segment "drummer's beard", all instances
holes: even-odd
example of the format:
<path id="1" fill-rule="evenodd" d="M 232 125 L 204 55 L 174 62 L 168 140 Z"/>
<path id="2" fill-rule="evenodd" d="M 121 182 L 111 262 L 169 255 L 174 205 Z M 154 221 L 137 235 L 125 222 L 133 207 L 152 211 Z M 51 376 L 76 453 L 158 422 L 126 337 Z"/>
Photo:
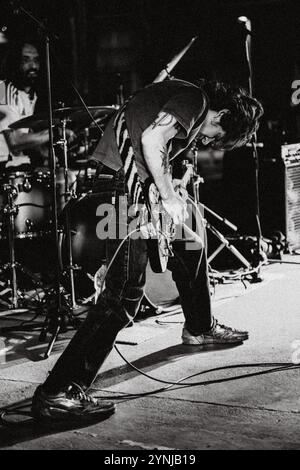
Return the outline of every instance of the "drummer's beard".
<path id="1" fill-rule="evenodd" d="M 36 87 L 38 79 L 39 74 L 37 70 L 33 69 L 30 69 L 25 72 L 23 72 L 23 82 L 25 87 L 30 87 L 34 90 Z"/>

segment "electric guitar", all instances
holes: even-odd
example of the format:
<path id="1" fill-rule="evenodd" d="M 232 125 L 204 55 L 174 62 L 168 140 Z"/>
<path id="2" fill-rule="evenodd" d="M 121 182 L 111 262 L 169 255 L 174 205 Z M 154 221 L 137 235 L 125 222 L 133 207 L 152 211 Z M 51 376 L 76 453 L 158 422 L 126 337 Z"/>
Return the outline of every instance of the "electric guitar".
<path id="1" fill-rule="evenodd" d="M 145 191 L 146 207 L 148 218 L 148 223 L 141 225 L 141 230 L 148 243 L 148 252 L 151 269 L 156 273 L 162 273 L 166 270 L 169 257 L 173 255 L 172 247 L 171 244 L 175 237 L 176 233 L 176 227 L 171 217 L 164 208 L 158 189 L 152 180 L 149 180 L 146 184 Z M 194 169 L 192 164 L 186 164 L 187 169 L 178 186 L 185 188 L 189 182 L 194 173 Z M 185 230 L 195 239 L 199 242 L 201 240 L 190 228 L 183 224 Z"/>

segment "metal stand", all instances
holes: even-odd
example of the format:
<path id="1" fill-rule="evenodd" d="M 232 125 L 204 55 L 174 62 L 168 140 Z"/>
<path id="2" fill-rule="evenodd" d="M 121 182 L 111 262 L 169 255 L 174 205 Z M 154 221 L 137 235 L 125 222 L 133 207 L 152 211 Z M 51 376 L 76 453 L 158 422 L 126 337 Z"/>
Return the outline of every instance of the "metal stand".
<path id="1" fill-rule="evenodd" d="M 199 188 L 200 184 L 204 182 L 203 178 L 200 177 L 197 172 L 197 146 L 195 141 L 192 148 L 193 156 L 193 164 L 194 170 L 193 183 L 193 187 L 194 201 L 198 208 L 201 204 L 203 208 L 220 221 L 222 222 L 232 230 L 236 232 L 237 231 L 237 227 L 226 219 L 222 217 L 215 212 L 211 210 L 206 206 L 200 202 L 200 194 Z M 234 256 L 238 258 L 241 262 L 248 270 L 251 266 L 247 259 L 233 246 L 230 243 L 221 232 L 217 230 L 214 226 L 210 224 L 205 220 L 205 225 L 208 230 L 212 233 L 220 240 L 221 244 L 215 251 L 208 259 L 208 264 L 225 248 L 229 250 Z"/>
<path id="2" fill-rule="evenodd" d="M 6 204 L 3 210 L 4 216 L 4 220 L 7 219 L 7 228 L 9 251 L 9 262 L 3 266 L 3 272 L 8 271 L 9 273 L 10 285 L 9 290 L 11 290 L 11 304 L 7 304 L 4 302 L 0 302 L 10 310 L 9 314 L 15 314 L 14 310 L 21 308 L 20 301 L 20 296 L 18 291 L 17 272 L 18 271 L 27 276 L 39 287 L 41 286 L 40 280 L 26 268 L 16 261 L 15 248 L 15 219 L 18 213 L 18 207 L 14 201 L 18 194 L 18 191 L 16 187 L 10 184 L 4 184 L 3 188 L 5 193 Z"/>
<path id="3" fill-rule="evenodd" d="M 48 109 L 49 150 L 51 177 L 52 209 L 52 233 L 54 245 L 56 249 L 55 264 L 55 270 L 56 274 L 55 279 L 55 294 L 56 300 L 54 310 L 51 314 L 51 319 L 46 316 L 45 325 L 40 336 L 40 340 L 46 337 L 48 332 L 52 334 L 47 350 L 44 357 L 45 359 L 49 357 L 51 353 L 54 344 L 60 331 L 64 325 L 64 320 L 65 312 L 62 311 L 62 295 L 60 283 L 59 243 L 58 220 L 58 214 L 56 196 L 56 158 L 54 150 L 53 124 L 52 103 L 51 75 L 50 52 L 50 38 L 46 33 L 45 40 L 47 72 Z"/>
<path id="4" fill-rule="evenodd" d="M 7 205 L 3 211 L 7 213 L 9 222 L 8 225 L 9 258 L 10 262 L 9 264 L 11 277 L 12 301 L 12 308 L 14 309 L 18 308 L 18 302 L 17 279 L 16 265 L 15 252 L 15 218 L 18 212 L 18 207 L 14 204 L 14 200 L 17 195 L 17 189 L 10 185 L 4 185 L 4 190 L 7 196 Z"/>
<path id="5" fill-rule="evenodd" d="M 253 278 L 253 282 L 260 282 L 263 280 L 259 277 L 260 271 L 260 250 L 262 235 L 260 220 L 259 193 L 258 179 L 259 177 L 259 165 L 257 149 L 258 144 L 257 139 L 257 134 L 255 133 L 251 141 L 253 158 L 255 169 L 255 216 L 257 228 L 256 243 L 256 248 L 253 259 L 253 266 L 257 267 L 257 271 Z M 253 93 L 253 74 L 252 51 L 252 27 L 250 19 L 246 17 L 239 17 L 237 21 L 244 26 L 245 40 L 245 53 L 248 66 L 249 75 L 248 80 L 248 84 L 249 92 L 252 97 Z"/>
<path id="6" fill-rule="evenodd" d="M 70 191 L 69 182 L 68 152 L 68 148 L 66 132 L 66 128 L 67 120 L 63 118 L 62 123 L 62 139 L 57 143 L 62 146 L 63 150 L 64 160 L 64 177 L 65 191 L 64 196 L 66 205 L 64 211 L 65 220 L 66 228 L 67 244 L 68 254 L 68 263 L 67 270 L 69 274 L 70 285 L 71 301 L 71 309 L 73 310 L 79 307 L 76 302 L 74 271 L 79 268 L 73 265 L 73 259 L 72 242 L 70 220 L 70 211 L 68 203 L 70 198 L 75 199 L 74 189 Z"/>
<path id="7" fill-rule="evenodd" d="M 152 83 L 156 83 L 164 81 L 167 78 L 171 79 L 170 78 L 170 74 L 171 72 L 178 63 L 188 51 L 196 40 L 198 39 L 198 36 L 194 36 L 189 42 L 181 51 L 172 58 L 170 62 L 165 65 L 165 66 L 152 82 Z"/>
<path id="8" fill-rule="evenodd" d="M 54 245 L 56 249 L 55 264 L 55 285 L 54 289 L 55 301 L 51 311 L 47 315 L 44 326 L 40 336 L 41 339 L 45 338 L 48 332 L 52 335 L 44 358 L 49 358 L 54 344 L 60 331 L 65 329 L 66 319 L 68 312 L 66 308 L 63 304 L 65 301 L 63 294 L 63 290 L 60 283 L 60 262 L 59 239 L 58 214 L 56 195 L 56 158 L 54 150 L 53 122 L 52 99 L 51 61 L 50 58 L 50 43 L 52 38 L 57 39 L 55 35 L 51 33 L 46 24 L 25 8 L 18 5 L 17 10 L 17 14 L 22 14 L 34 24 L 38 29 L 39 33 L 43 36 L 45 43 L 46 71 L 47 85 L 48 111 L 49 150 L 51 177 L 52 209 L 52 234 Z"/>
<path id="9" fill-rule="evenodd" d="M 220 240 L 221 244 L 210 256 L 207 261 L 209 263 L 225 248 L 229 250 L 235 257 L 239 259 L 244 266 L 248 269 L 250 269 L 251 265 L 245 257 L 232 245 L 230 243 L 221 232 L 220 232 L 214 227 L 210 224 L 206 222 L 206 226 L 210 231 L 213 234 Z"/>

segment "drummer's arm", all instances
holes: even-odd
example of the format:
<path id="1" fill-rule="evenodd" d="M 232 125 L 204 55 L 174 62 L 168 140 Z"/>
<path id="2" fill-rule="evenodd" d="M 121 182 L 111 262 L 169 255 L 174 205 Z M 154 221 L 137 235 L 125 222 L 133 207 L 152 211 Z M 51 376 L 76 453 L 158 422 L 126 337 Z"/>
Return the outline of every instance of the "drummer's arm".
<path id="1" fill-rule="evenodd" d="M 19 130 L 8 130 L 4 132 L 8 147 L 12 153 L 15 153 L 20 152 L 20 151 L 37 147 L 43 145 L 49 141 L 49 135 L 48 130 L 44 130 L 39 132 L 28 133 L 24 133 Z"/>

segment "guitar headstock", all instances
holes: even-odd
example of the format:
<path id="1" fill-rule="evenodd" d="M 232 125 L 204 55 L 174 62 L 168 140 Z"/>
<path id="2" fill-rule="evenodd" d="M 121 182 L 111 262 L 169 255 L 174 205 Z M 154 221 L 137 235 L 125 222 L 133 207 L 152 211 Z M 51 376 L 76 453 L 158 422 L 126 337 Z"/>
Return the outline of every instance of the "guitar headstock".
<path id="1" fill-rule="evenodd" d="M 182 164 L 183 168 L 185 171 L 184 175 L 181 181 L 181 186 L 185 188 L 188 184 L 189 183 L 191 178 L 195 175 L 195 172 L 194 165 L 187 160 L 183 160 Z"/>

